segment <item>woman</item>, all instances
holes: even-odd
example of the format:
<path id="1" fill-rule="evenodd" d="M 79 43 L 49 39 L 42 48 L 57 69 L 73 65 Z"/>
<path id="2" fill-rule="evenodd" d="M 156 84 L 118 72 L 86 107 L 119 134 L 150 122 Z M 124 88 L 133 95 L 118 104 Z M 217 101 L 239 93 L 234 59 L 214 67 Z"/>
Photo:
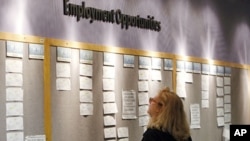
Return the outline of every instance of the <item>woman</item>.
<path id="1" fill-rule="evenodd" d="M 189 126 L 186 117 L 182 101 L 181 100 L 178 96 L 178 95 L 173 92 L 171 92 L 169 88 L 166 88 L 162 90 L 153 98 L 149 98 L 149 106 L 148 113 L 150 116 L 149 124 L 148 124 L 146 132 L 143 135 L 142 141 L 192 141 L 190 134 Z"/>

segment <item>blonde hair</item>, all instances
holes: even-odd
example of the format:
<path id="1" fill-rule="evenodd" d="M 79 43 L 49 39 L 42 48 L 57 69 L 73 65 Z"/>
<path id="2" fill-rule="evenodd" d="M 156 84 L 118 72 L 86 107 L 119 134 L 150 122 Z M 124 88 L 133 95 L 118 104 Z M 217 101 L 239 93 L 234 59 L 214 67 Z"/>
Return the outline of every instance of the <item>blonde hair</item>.
<path id="1" fill-rule="evenodd" d="M 190 132 L 188 123 L 186 117 L 186 115 L 182 101 L 179 96 L 175 93 L 171 92 L 169 88 L 166 88 L 161 90 L 158 94 L 160 100 L 163 105 L 161 110 L 163 111 L 156 117 L 151 117 L 148 126 L 148 128 L 152 128 L 160 130 L 166 132 L 170 133 L 177 141 L 183 141 L 187 140 L 190 136 Z"/>

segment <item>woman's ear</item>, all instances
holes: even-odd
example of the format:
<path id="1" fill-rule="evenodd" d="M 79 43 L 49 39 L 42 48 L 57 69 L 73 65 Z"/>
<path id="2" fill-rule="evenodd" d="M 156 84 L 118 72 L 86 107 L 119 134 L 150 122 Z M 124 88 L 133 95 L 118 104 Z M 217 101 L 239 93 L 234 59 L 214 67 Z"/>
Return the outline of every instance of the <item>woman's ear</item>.
<path id="1" fill-rule="evenodd" d="M 158 113 L 161 113 L 163 109 L 163 106 L 158 106 L 156 109 L 157 114 Z"/>

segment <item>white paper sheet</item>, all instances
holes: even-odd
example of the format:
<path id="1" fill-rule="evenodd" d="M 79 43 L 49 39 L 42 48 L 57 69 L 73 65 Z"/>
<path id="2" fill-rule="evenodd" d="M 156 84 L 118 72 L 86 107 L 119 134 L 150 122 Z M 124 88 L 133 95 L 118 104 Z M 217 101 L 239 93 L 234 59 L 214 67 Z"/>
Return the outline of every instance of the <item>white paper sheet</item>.
<path id="1" fill-rule="evenodd" d="M 185 62 L 184 66 L 185 64 L 185 71 L 188 72 L 193 72 L 193 63 L 191 62 Z"/>
<path id="2" fill-rule="evenodd" d="M 178 60 L 177 63 L 177 64 L 176 68 L 177 66 L 176 70 L 179 72 L 180 71 L 185 71 L 185 62 L 183 61 Z"/>
<path id="3" fill-rule="evenodd" d="M 129 141 L 129 138 L 122 138 L 117 141 Z"/>
<path id="4" fill-rule="evenodd" d="M 152 58 L 152 69 L 162 70 L 161 69 L 162 63 L 161 58 Z"/>
<path id="5" fill-rule="evenodd" d="M 85 76 L 93 76 L 93 65 L 81 64 L 80 65 L 80 69 L 79 67 L 80 71 L 80 75 Z"/>
<path id="6" fill-rule="evenodd" d="M 116 128 L 114 127 L 110 127 L 108 128 L 104 128 L 104 136 L 105 140 L 107 138 L 116 138 Z"/>
<path id="7" fill-rule="evenodd" d="M 23 78 L 22 74 L 14 73 L 6 73 L 6 85 L 7 87 L 11 86 L 15 87 L 13 86 L 21 86 L 19 87 L 23 86 Z"/>
<path id="8" fill-rule="evenodd" d="M 164 59 L 164 70 L 173 70 L 173 64 L 172 61 L 173 63 L 172 59 Z"/>
<path id="9" fill-rule="evenodd" d="M 206 89 L 206 91 L 201 91 L 202 95 L 202 100 L 208 100 L 209 98 L 209 93 Z"/>
<path id="10" fill-rule="evenodd" d="M 139 119 L 139 126 L 147 126 L 147 125 L 149 121 L 149 116 L 140 116 Z"/>
<path id="11" fill-rule="evenodd" d="M 40 44 L 34 44 L 30 43 L 29 46 L 29 58 L 36 59 L 44 59 L 44 45 Z"/>
<path id="12" fill-rule="evenodd" d="M 116 125 L 116 120 L 114 116 L 106 115 L 108 116 L 104 116 L 104 126 L 109 126 Z"/>
<path id="13" fill-rule="evenodd" d="M 23 130 L 24 129 L 23 124 L 23 117 L 7 117 L 6 120 L 6 130 L 8 131 L 19 130 Z"/>
<path id="14" fill-rule="evenodd" d="M 231 78 L 229 77 L 224 77 L 224 85 L 231 85 Z"/>
<path id="15" fill-rule="evenodd" d="M 141 116 L 148 115 L 147 110 L 148 112 L 148 105 L 142 105 L 144 106 L 139 106 L 139 116 Z"/>
<path id="16" fill-rule="evenodd" d="M 223 97 L 217 97 L 216 100 L 216 106 L 219 107 L 223 107 L 224 103 Z"/>
<path id="17" fill-rule="evenodd" d="M 112 92 L 103 92 L 103 102 L 115 102 L 115 94 L 112 90 Z"/>
<path id="18" fill-rule="evenodd" d="M 57 47 L 57 59 L 58 61 L 71 62 L 71 48 L 59 47 Z"/>
<path id="19" fill-rule="evenodd" d="M 230 134 L 229 125 L 225 125 L 223 129 L 223 137 L 226 139 L 230 139 Z"/>
<path id="20" fill-rule="evenodd" d="M 231 112 L 231 104 L 224 104 L 224 109 L 225 113 Z"/>
<path id="21" fill-rule="evenodd" d="M 185 82 L 189 83 L 193 83 L 193 73 L 185 73 Z"/>
<path id="22" fill-rule="evenodd" d="M 231 86 L 224 86 L 224 94 L 231 94 Z"/>
<path id="23" fill-rule="evenodd" d="M 224 66 L 217 66 L 217 76 L 224 76 Z"/>
<path id="24" fill-rule="evenodd" d="M 186 92 L 185 83 L 183 82 L 177 82 L 177 85 L 176 90 L 177 88 L 176 92 L 179 97 L 186 98 Z"/>
<path id="25" fill-rule="evenodd" d="M 61 63 L 57 62 L 56 65 L 56 76 L 59 77 L 71 77 L 70 63 Z"/>
<path id="26" fill-rule="evenodd" d="M 133 68 L 134 66 L 134 64 L 135 56 L 131 55 L 124 55 L 124 65 L 122 66 L 127 67 Z"/>
<path id="27" fill-rule="evenodd" d="M 217 108 L 217 116 L 224 116 L 224 108 Z"/>
<path id="28" fill-rule="evenodd" d="M 186 98 L 186 90 L 185 83 L 186 79 L 185 78 L 186 72 L 177 72 L 177 85 L 176 90 L 177 88 L 176 92 L 179 97 Z"/>
<path id="29" fill-rule="evenodd" d="M 111 79 L 115 78 L 115 67 L 111 66 L 103 66 L 103 78 L 111 78 Z"/>
<path id="30" fill-rule="evenodd" d="M 177 72 L 177 76 L 176 77 L 177 81 L 184 82 L 186 82 L 186 74 L 188 74 L 184 71 L 180 71 L 182 72 Z"/>
<path id="31" fill-rule="evenodd" d="M 106 139 L 108 140 L 104 140 L 107 141 L 118 141 L 115 139 Z"/>
<path id="32" fill-rule="evenodd" d="M 193 63 L 193 72 L 196 73 L 201 73 L 201 63 Z"/>
<path id="33" fill-rule="evenodd" d="M 92 91 L 81 90 L 80 93 L 80 102 L 93 102 L 93 95 Z"/>
<path id="34" fill-rule="evenodd" d="M 202 73 L 205 74 L 209 74 L 210 69 L 209 71 L 209 65 L 207 64 L 202 64 Z"/>
<path id="35" fill-rule="evenodd" d="M 201 83 L 202 91 L 208 91 L 209 89 L 209 75 L 202 75 L 201 78 Z"/>
<path id="36" fill-rule="evenodd" d="M 93 104 L 87 103 L 81 103 L 80 106 L 80 115 L 93 115 L 93 108 L 94 108 Z"/>
<path id="37" fill-rule="evenodd" d="M 231 121 L 231 113 L 225 113 L 224 116 L 224 122 L 226 123 L 230 123 Z"/>
<path id="38" fill-rule="evenodd" d="M 6 116 L 22 116 L 23 114 L 23 103 L 21 102 L 9 102 L 11 103 L 6 103 Z"/>
<path id="39" fill-rule="evenodd" d="M 209 68 L 211 76 L 212 75 L 216 75 L 217 73 L 217 67 L 214 65 L 210 65 Z"/>
<path id="40" fill-rule="evenodd" d="M 7 139 L 7 141 L 24 141 L 24 133 L 19 131 L 14 131 L 16 132 L 9 132 L 5 133 L 8 135 L 6 135 Z"/>
<path id="41" fill-rule="evenodd" d="M 224 95 L 224 103 L 231 103 L 231 95 Z"/>
<path id="42" fill-rule="evenodd" d="M 151 59 L 152 58 L 148 57 L 139 56 L 139 68 L 146 68 L 147 69 L 151 67 Z"/>
<path id="43" fill-rule="evenodd" d="M 57 78 L 56 81 L 56 86 L 57 90 L 68 91 L 66 90 L 71 90 L 71 82 L 69 78 Z"/>
<path id="44" fill-rule="evenodd" d="M 10 87 L 6 88 L 6 101 L 23 101 L 23 89 L 21 88 Z"/>
<path id="45" fill-rule="evenodd" d="M 20 42 L 11 41 L 7 41 L 7 56 L 14 57 L 22 58 L 23 56 L 23 51 L 24 43 Z"/>
<path id="46" fill-rule="evenodd" d="M 162 79 L 161 71 L 159 70 L 151 70 L 151 80 L 156 81 L 161 81 Z"/>
<path id="47" fill-rule="evenodd" d="M 136 117 L 136 92 L 133 90 L 125 91 L 124 89 L 122 92 L 122 118 L 125 119 L 135 119 Z"/>
<path id="48" fill-rule="evenodd" d="M 219 87 L 223 87 L 224 85 L 223 81 L 223 77 L 218 77 L 217 75 L 216 80 L 216 86 Z"/>
<path id="49" fill-rule="evenodd" d="M 119 127 L 117 130 L 118 139 L 119 138 L 129 137 L 128 127 Z"/>
<path id="50" fill-rule="evenodd" d="M 25 137 L 25 141 L 46 141 L 46 136 L 44 135 L 30 135 L 32 136 L 27 136 Z"/>
<path id="51" fill-rule="evenodd" d="M 138 81 L 138 91 L 143 92 L 144 91 L 148 91 L 149 90 L 149 86 L 148 81 Z"/>
<path id="52" fill-rule="evenodd" d="M 148 93 L 138 93 L 139 106 L 140 105 L 148 105 L 149 103 L 149 98 Z"/>
<path id="53" fill-rule="evenodd" d="M 117 106 L 116 103 L 105 103 L 103 104 L 104 114 L 113 114 L 118 112 Z"/>
<path id="54" fill-rule="evenodd" d="M 203 100 L 201 101 L 202 107 L 203 108 L 209 108 L 209 100 Z"/>
<path id="55" fill-rule="evenodd" d="M 80 76 L 80 89 L 87 90 L 92 90 L 92 78 Z"/>
<path id="56" fill-rule="evenodd" d="M 80 56 L 79 54 L 80 63 L 94 64 L 93 63 L 93 51 L 87 50 L 80 50 Z"/>
<path id="57" fill-rule="evenodd" d="M 111 90 L 111 91 L 115 89 L 115 80 L 113 79 L 103 79 L 103 90 Z"/>
<path id="58" fill-rule="evenodd" d="M 200 125 L 200 105 L 198 104 L 191 104 L 190 107 L 191 121 L 190 128 L 193 129 L 201 128 Z"/>
<path id="59" fill-rule="evenodd" d="M 6 63 L 4 64 L 6 64 L 5 71 L 7 72 L 18 73 L 22 73 L 23 71 L 23 63 L 21 59 L 6 59 Z"/>
<path id="60" fill-rule="evenodd" d="M 104 52 L 104 65 L 108 65 L 113 66 L 115 65 L 115 59 L 116 61 L 115 57 L 115 54 L 113 53 Z"/>
<path id="61" fill-rule="evenodd" d="M 216 90 L 217 96 L 224 96 L 224 91 L 223 87 L 217 87 Z"/>
<path id="62" fill-rule="evenodd" d="M 217 117 L 217 126 L 219 127 L 224 126 L 224 116 L 222 117 Z"/>
<path id="63" fill-rule="evenodd" d="M 138 76 L 139 74 L 138 78 L 139 76 L 139 80 L 149 80 L 149 70 L 145 70 L 141 69 L 142 70 L 138 70 Z"/>

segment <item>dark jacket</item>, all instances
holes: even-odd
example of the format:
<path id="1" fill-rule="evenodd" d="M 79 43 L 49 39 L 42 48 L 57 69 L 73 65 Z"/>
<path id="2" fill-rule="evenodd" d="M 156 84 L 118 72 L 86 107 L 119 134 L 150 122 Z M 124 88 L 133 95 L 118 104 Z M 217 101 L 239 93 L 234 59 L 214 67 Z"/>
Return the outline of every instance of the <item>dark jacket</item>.
<path id="1" fill-rule="evenodd" d="M 176 141 L 173 136 L 168 133 L 169 132 L 165 132 L 155 129 L 149 129 L 151 128 L 147 129 L 143 135 L 143 137 L 141 141 Z M 187 141 L 192 141 L 191 137 L 189 137 Z"/>

